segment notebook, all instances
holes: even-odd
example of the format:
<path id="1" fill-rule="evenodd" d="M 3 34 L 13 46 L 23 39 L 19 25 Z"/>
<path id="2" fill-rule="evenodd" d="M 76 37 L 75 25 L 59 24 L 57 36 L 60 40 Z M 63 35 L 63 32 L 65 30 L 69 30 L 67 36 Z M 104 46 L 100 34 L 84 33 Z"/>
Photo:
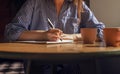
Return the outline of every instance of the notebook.
<path id="1" fill-rule="evenodd" d="M 75 41 L 73 40 L 64 40 L 60 41 L 62 40 L 59 40 L 55 41 L 16 41 L 14 42 L 25 43 L 31 43 L 44 44 L 50 44 L 63 43 L 73 43 Z"/>

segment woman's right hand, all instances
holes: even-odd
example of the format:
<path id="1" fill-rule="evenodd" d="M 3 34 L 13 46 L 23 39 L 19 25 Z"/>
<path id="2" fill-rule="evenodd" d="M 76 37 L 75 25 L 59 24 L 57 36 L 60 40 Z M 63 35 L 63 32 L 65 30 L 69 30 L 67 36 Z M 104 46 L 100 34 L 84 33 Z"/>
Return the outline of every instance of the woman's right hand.
<path id="1" fill-rule="evenodd" d="M 45 40 L 55 41 L 59 39 L 61 39 L 61 35 L 64 33 L 59 29 L 51 29 L 49 30 L 44 32 Z"/>

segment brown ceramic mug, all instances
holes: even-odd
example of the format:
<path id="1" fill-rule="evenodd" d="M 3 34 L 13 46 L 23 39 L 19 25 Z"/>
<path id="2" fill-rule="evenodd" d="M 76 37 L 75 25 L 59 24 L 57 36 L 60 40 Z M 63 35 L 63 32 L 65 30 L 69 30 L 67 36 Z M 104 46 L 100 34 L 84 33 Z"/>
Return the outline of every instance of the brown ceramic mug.
<path id="1" fill-rule="evenodd" d="M 106 44 L 106 46 L 116 46 L 114 47 L 120 46 L 120 27 L 116 27 L 118 28 L 104 28 L 103 31 L 104 36 L 104 40 Z"/>
<path id="2" fill-rule="evenodd" d="M 97 34 L 97 28 L 81 28 L 81 31 L 80 29 L 82 38 L 84 44 L 91 44 L 95 43 L 97 36 L 96 38 Z"/>

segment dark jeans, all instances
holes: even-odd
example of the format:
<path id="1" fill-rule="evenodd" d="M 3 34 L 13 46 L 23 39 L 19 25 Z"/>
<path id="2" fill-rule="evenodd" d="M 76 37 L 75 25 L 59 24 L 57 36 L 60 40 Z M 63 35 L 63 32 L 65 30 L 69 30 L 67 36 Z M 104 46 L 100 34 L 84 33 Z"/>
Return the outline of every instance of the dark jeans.
<path id="1" fill-rule="evenodd" d="M 120 74 L 120 57 L 109 57 L 107 58 L 102 58 L 97 60 L 99 72 L 98 74 Z"/>
<path id="2" fill-rule="evenodd" d="M 87 60 L 80 60 L 82 61 L 78 64 L 40 64 L 39 61 L 32 61 L 31 67 L 30 72 L 31 70 L 30 74 L 96 74 L 96 71 L 95 60 L 89 60 L 91 59 Z"/>

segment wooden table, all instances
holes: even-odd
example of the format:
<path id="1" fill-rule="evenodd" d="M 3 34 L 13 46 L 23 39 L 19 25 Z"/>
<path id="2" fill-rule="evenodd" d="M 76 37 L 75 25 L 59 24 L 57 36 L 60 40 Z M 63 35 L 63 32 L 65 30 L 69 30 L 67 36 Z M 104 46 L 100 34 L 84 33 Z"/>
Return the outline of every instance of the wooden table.
<path id="1" fill-rule="evenodd" d="M 60 44 L 38 44 L 22 43 L 0 43 L 0 58 L 4 58 L 19 59 L 23 59 L 28 60 L 28 67 L 29 69 L 30 61 L 33 60 L 40 60 L 42 64 L 43 63 L 49 63 L 47 62 L 52 63 L 78 63 L 80 60 L 92 58 L 107 57 L 116 56 L 120 56 L 120 47 L 106 47 L 104 43 L 103 42 L 99 43 L 91 44 L 84 44 L 81 42 L 74 42 L 76 43 Z M 26 71 L 28 72 L 30 71 Z M 30 73 L 26 73 L 28 74 Z"/>

